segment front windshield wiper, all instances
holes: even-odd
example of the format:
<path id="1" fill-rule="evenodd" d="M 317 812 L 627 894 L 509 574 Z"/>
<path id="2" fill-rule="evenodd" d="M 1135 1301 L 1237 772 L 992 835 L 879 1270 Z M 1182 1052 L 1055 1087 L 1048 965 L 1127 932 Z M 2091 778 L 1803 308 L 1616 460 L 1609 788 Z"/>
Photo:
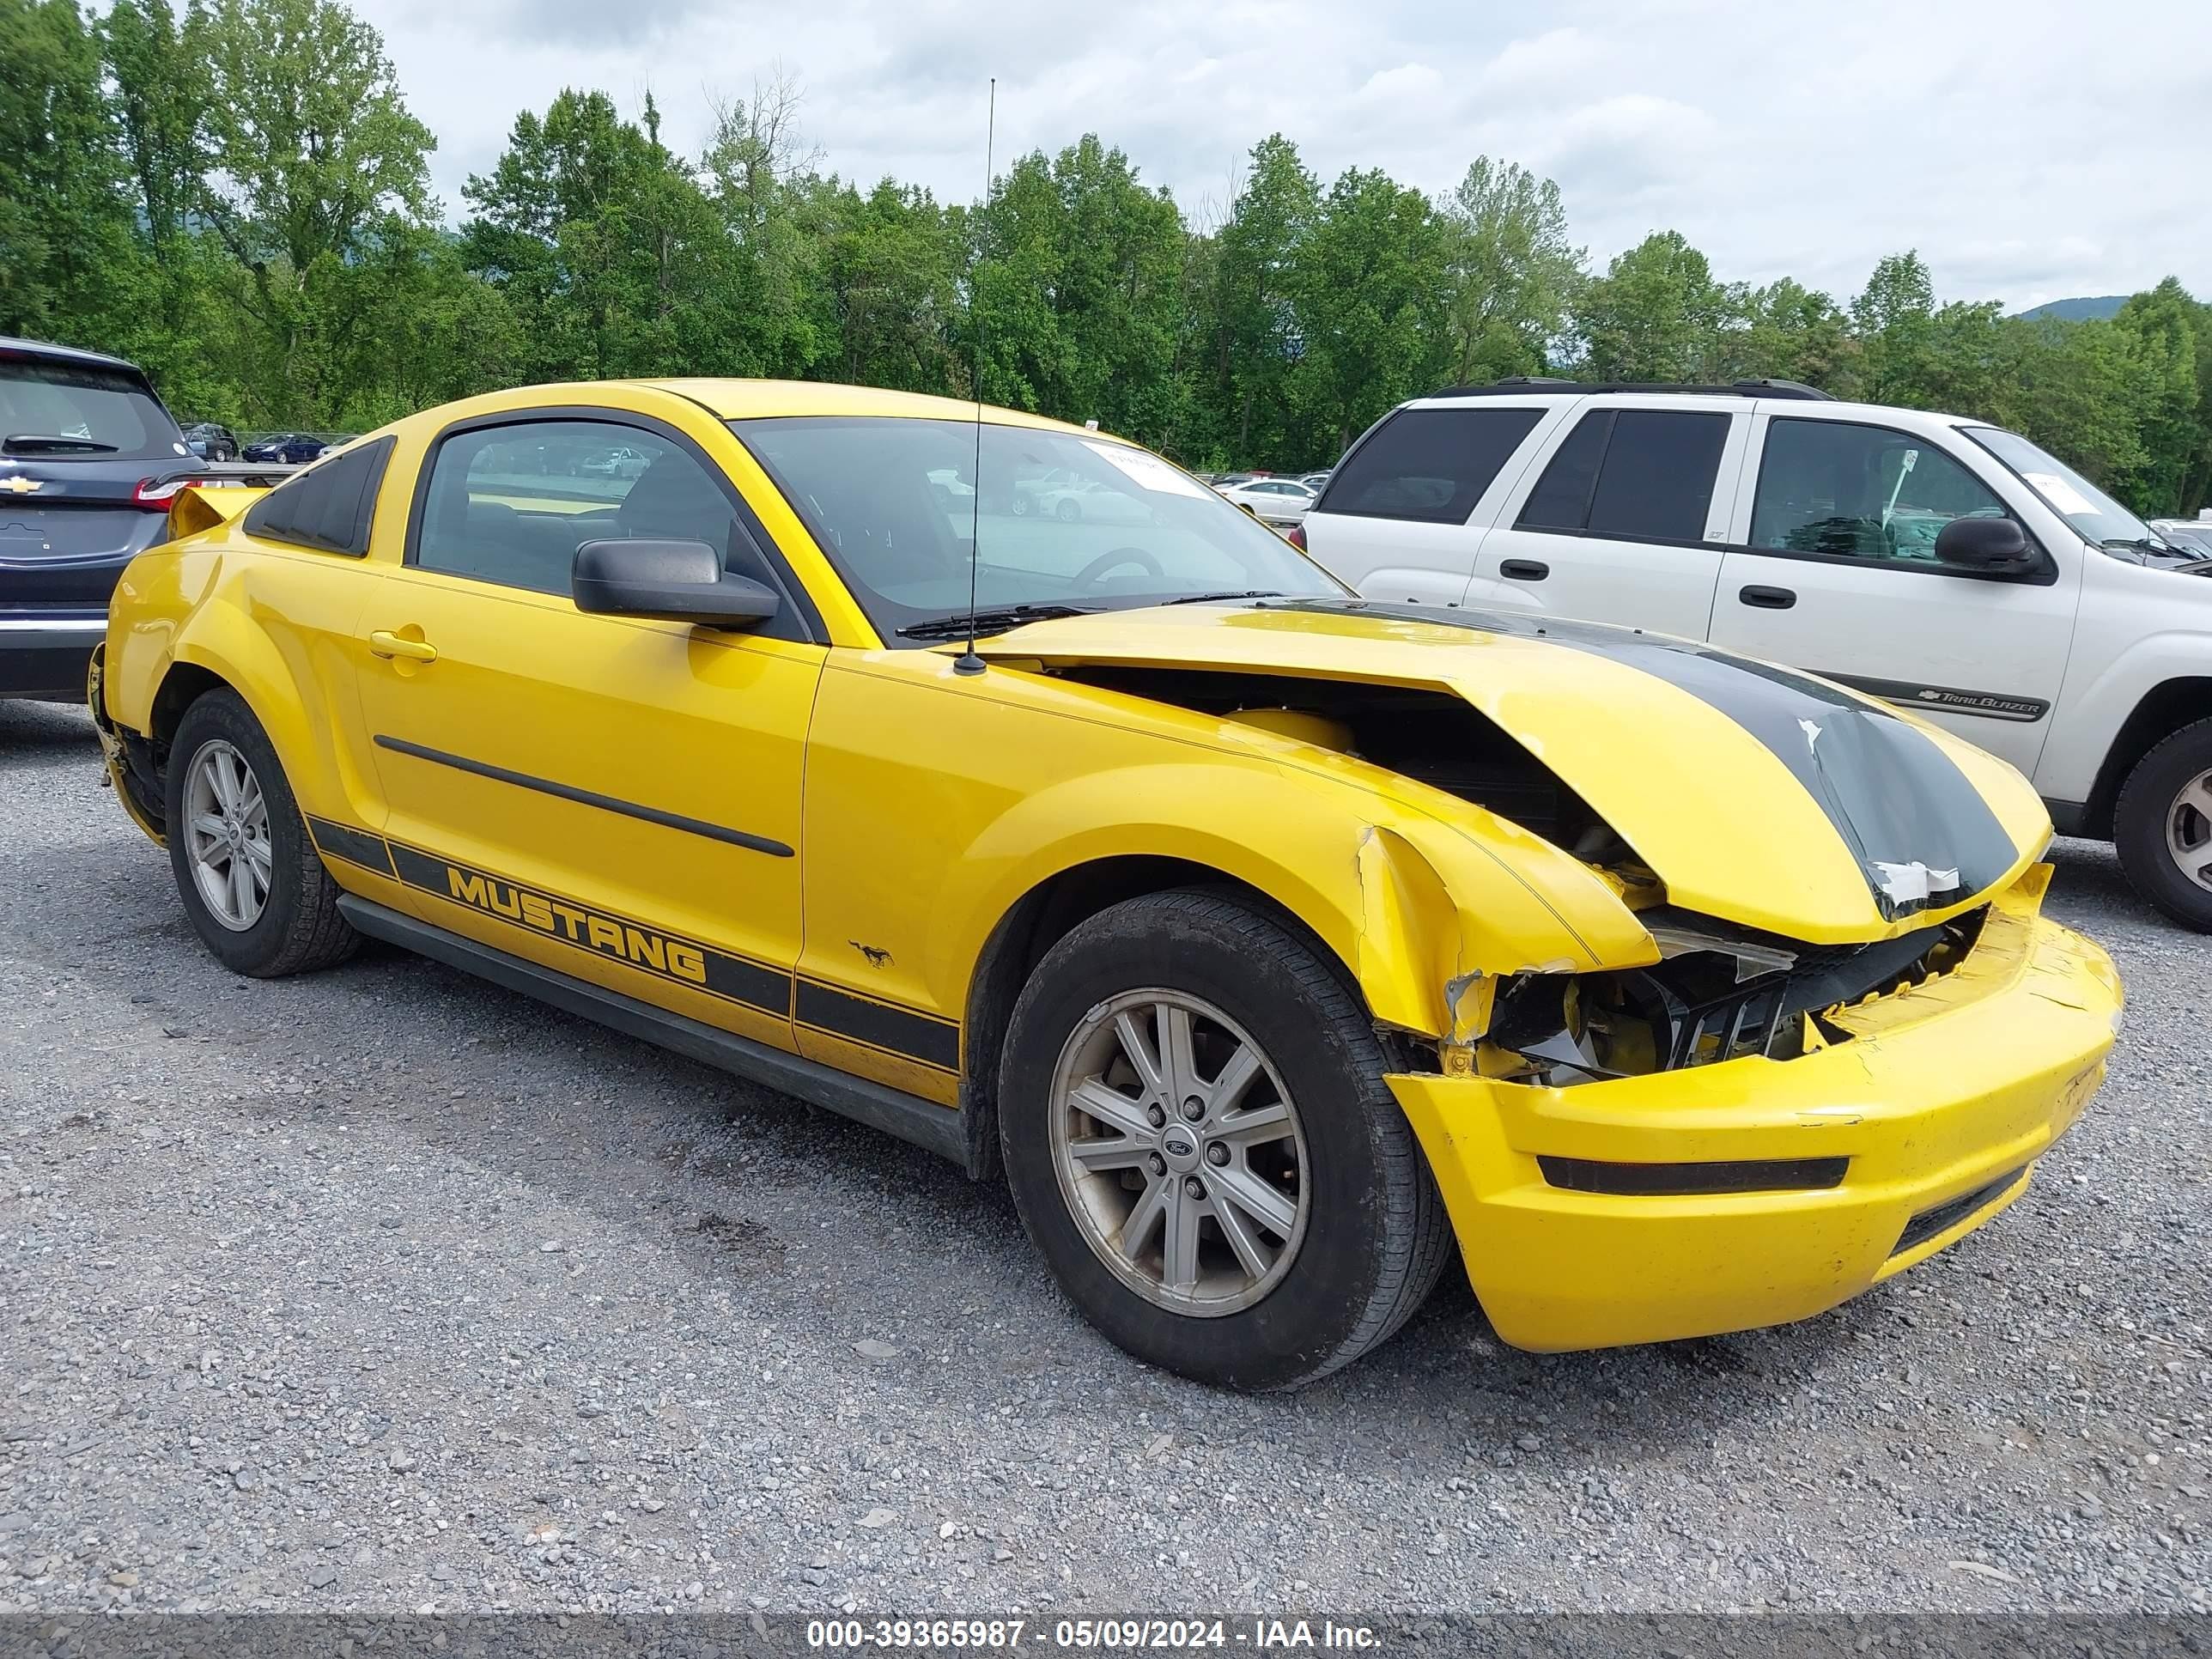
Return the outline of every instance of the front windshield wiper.
<path id="1" fill-rule="evenodd" d="M 967 638 L 971 628 L 978 636 L 1004 631 L 1029 622 L 1093 614 L 1098 608 L 1049 603 L 1026 603 L 1015 605 L 959 612 L 928 618 L 896 629 L 898 637 L 925 640 Z"/>
<path id="2" fill-rule="evenodd" d="M 2129 551 L 2186 561 L 2193 560 L 2197 556 L 2169 543 L 2150 537 L 2131 538 L 2116 538 L 2104 539 L 2099 545 L 2108 550 Z"/>
<path id="3" fill-rule="evenodd" d="M 1182 596 L 1161 601 L 1164 605 L 1176 605 L 1246 599 L 1284 597 L 1278 590 L 1239 590 L 1206 592 Z"/>
<path id="4" fill-rule="evenodd" d="M 86 438 L 58 434 L 18 434 L 0 440 L 0 452 L 20 454 L 67 451 L 101 453 L 117 453 L 118 446 Z"/>

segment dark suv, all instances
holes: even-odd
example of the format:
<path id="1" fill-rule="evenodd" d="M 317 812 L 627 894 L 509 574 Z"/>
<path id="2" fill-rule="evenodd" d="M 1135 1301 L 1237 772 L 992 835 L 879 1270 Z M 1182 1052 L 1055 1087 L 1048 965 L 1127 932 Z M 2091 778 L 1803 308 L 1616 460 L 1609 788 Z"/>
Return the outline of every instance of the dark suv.
<path id="1" fill-rule="evenodd" d="M 46 343 L 0 337 L 0 696 L 82 700 L 88 654 L 104 633 L 108 600 L 123 568 L 138 551 L 161 538 L 174 485 L 164 481 L 193 462 L 175 422 L 138 368 L 112 356 Z"/>

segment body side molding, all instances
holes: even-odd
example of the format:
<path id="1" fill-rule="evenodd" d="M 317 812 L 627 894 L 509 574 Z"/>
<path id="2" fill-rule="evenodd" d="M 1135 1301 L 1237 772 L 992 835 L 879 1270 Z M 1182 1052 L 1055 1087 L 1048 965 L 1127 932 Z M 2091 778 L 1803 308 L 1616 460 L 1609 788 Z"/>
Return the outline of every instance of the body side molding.
<path id="1" fill-rule="evenodd" d="M 338 908 L 350 924 L 365 933 L 756 1083 L 776 1089 L 909 1142 L 964 1166 L 968 1158 L 963 1122 L 958 1111 L 775 1048 L 517 958 L 349 894 L 340 896 Z"/>
<path id="2" fill-rule="evenodd" d="M 778 857 L 793 857 L 795 849 L 781 842 L 625 800 L 380 733 L 373 738 L 376 745 L 388 750 L 583 805 Z"/>

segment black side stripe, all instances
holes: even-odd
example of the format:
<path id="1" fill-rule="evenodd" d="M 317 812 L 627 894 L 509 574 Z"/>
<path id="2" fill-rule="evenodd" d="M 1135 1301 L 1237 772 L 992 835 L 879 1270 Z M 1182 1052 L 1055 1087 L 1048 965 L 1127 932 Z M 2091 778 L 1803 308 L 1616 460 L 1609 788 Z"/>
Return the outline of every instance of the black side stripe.
<path id="1" fill-rule="evenodd" d="M 306 819 L 318 851 L 386 876 L 396 874 L 385 841 L 374 835 L 334 822 L 310 817 Z"/>
<path id="2" fill-rule="evenodd" d="M 380 733 L 373 738 L 376 745 L 390 750 L 545 794 L 777 857 L 793 857 L 794 849 L 787 843 L 513 770 Z"/>
<path id="3" fill-rule="evenodd" d="M 433 896 L 682 987 L 957 1075 L 961 1027 L 957 1021 L 797 977 L 781 969 L 634 921 L 597 906 L 568 899 L 365 831 L 319 818 L 307 820 L 318 849 Z"/>
<path id="4" fill-rule="evenodd" d="M 639 922 L 592 905 L 569 900 L 394 842 L 390 845 L 402 881 L 407 885 L 683 987 L 783 1018 L 791 1018 L 791 976 L 781 970 Z"/>
<path id="5" fill-rule="evenodd" d="M 955 1023 L 899 1006 L 860 997 L 828 985 L 800 978 L 797 983 L 796 1018 L 799 1023 L 880 1049 L 912 1058 L 949 1072 L 957 1072 L 959 1062 L 959 1026 Z"/>
<path id="6" fill-rule="evenodd" d="M 1344 600 L 1291 601 L 1272 607 L 1382 617 L 1544 641 L 1601 656 L 1672 684 L 1727 716 L 1775 755 L 1816 803 L 1859 866 L 1881 915 L 1892 921 L 1990 886 L 2012 868 L 2019 851 L 1978 790 L 1926 734 L 1886 708 L 1868 704 L 1800 673 L 1689 642 L 1608 624 L 1438 607 Z M 1918 864 L 1930 872 L 1957 871 L 1957 884 L 1919 897 L 1893 896 L 1893 876 Z"/>

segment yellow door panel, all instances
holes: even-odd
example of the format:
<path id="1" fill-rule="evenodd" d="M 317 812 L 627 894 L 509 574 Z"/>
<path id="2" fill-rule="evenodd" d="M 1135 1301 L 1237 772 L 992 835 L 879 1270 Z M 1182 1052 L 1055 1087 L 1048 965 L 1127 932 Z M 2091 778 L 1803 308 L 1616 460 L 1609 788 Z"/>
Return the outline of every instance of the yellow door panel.
<path id="1" fill-rule="evenodd" d="M 744 1020 L 745 1034 L 788 1046 L 788 976 L 799 945 L 799 791 L 805 738 L 823 653 L 817 647 L 579 612 L 570 599 L 406 568 L 386 577 L 360 618 L 363 636 L 383 633 L 436 652 L 434 661 L 397 653 L 375 657 L 362 677 L 362 702 L 393 842 L 483 876 L 717 952 L 768 971 L 748 1005 L 778 1023 L 771 1034 Z M 481 909 L 460 928 L 448 877 L 428 869 L 413 906 L 422 918 L 569 972 L 593 946 L 590 927 L 555 912 L 550 931 Z M 651 945 L 623 936 L 596 952 L 627 981 L 614 988 L 660 1002 L 684 988 L 653 968 Z"/>

